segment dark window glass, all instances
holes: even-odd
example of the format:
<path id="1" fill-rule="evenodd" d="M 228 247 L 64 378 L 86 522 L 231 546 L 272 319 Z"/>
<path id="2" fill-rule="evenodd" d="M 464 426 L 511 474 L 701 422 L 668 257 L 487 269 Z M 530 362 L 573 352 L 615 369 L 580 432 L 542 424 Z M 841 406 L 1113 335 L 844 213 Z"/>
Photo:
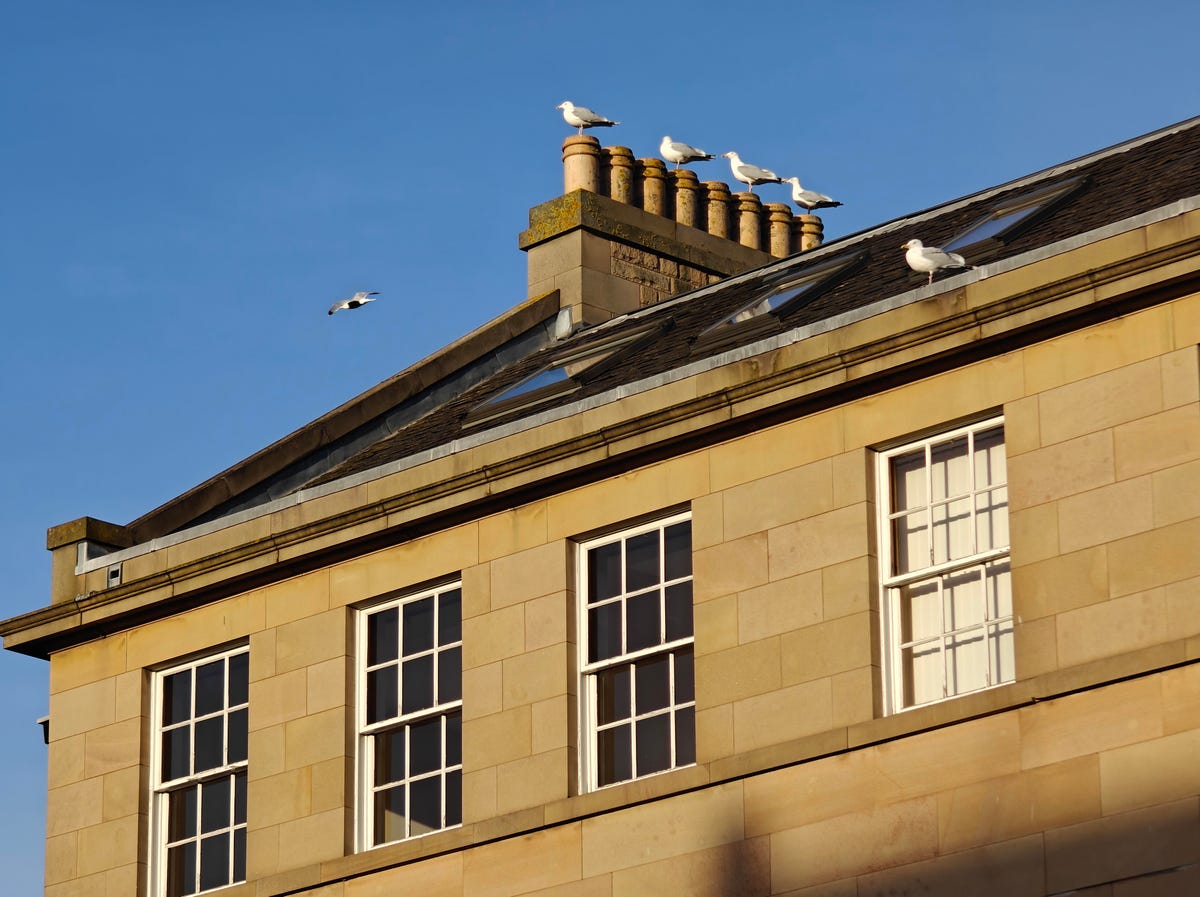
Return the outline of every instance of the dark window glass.
<path id="1" fill-rule="evenodd" d="M 386 667 L 367 673 L 367 710 L 368 722 L 376 722 L 393 717 L 397 714 L 398 694 L 397 671 L 396 667 Z"/>
<path id="2" fill-rule="evenodd" d="M 233 656 L 229 660 L 229 706 L 235 706 L 248 703 L 248 688 L 249 654 L 244 652 Z"/>
<path id="3" fill-rule="evenodd" d="M 691 575 L 691 521 L 687 520 L 667 527 L 664 533 L 665 547 L 664 567 L 666 580 L 672 580 Z"/>
<path id="4" fill-rule="evenodd" d="M 225 660 L 223 659 L 196 667 L 196 681 L 195 710 L 196 716 L 203 716 L 222 710 L 225 706 Z"/>
<path id="5" fill-rule="evenodd" d="M 410 812 L 411 834 L 416 835 L 442 828 L 441 797 L 441 776 L 435 776 L 410 783 Z"/>
<path id="6" fill-rule="evenodd" d="M 398 628 L 399 612 L 397 608 L 390 608 L 370 615 L 368 619 L 367 648 L 367 664 L 371 666 L 398 659 Z"/>
<path id="7" fill-rule="evenodd" d="M 162 733 L 162 768 L 161 777 L 164 782 L 173 780 L 190 774 L 190 738 L 191 726 L 185 725 Z"/>
<path id="8" fill-rule="evenodd" d="M 402 677 L 402 712 L 406 714 L 433 706 L 433 655 L 427 655 L 403 662 Z"/>
<path id="9" fill-rule="evenodd" d="M 204 890 L 221 886 L 229 883 L 229 855 L 230 841 L 228 832 L 202 839 L 200 843 L 200 889 Z"/>
<path id="10" fill-rule="evenodd" d="M 670 665 L 671 655 L 662 654 L 652 658 L 640 661 L 636 667 L 636 694 L 635 705 L 636 713 L 640 715 L 664 708 L 670 703 Z M 641 750 L 639 743 L 639 755 Z"/>
<path id="11" fill-rule="evenodd" d="M 631 716 L 630 683 L 630 668 L 627 664 L 612 669 L 604 670 L 596 675 L 597 707 L 597 724 L 602 725 Z"/>
<path id="12" fill-rule="evenodd" d="M 374 844 L 380 844 L 401 839 L 407 836 L 405 829 L 405 787 L 400 786 L 376 793 L 374 804 Z"/>
<path id="13" fill-rule="evenodd" d="M 227 763 L 235 763 L 247 760 L 247 744 L 248 740 L 247 727 L 247 709 L 232 712 L 229 716 L 228 749 Z"/>
<path id="14" fill-rule="evenodd" d="M 461 647 L 456 647 L 438 653 L 438 703 L 446 703 L 459 700 L 461 696 Z"/>
<path id="15" fill-rule="evenodd" d="M 405 778 L 405 744 L 406 726 L 375 735 L 375 768 L 374 785 L 383 785 Z"/>
<path id="16" fill-rule="evenodd" d="M 632 592 L 660 583 L 660 559 L 659 555 L 660 533 L 657 530 L 631 537 L 626 542 L 626 590 Z"/>
<path id="17" fill-rule="evenodd" d="M 188 842 L 169 849 L 167 865 L 167 892 L 170 897 L 181 897 L 196 893 L 196 842 Z"/>
<path id="18" fill-rule="evenodd" d="M 670 714 L 663 714 L 637 721 L 636 725 L 637 755 L 636 775 L 641 776 L 671 768 Z"/>
<path id="19" fill-rule="evenodd" d="M 676 765 L 680 766 L 695 763 L 695 738 L 694 707 L 687 707 L 675 711 Z"/>
<path id="20" fill-rule="evenodd" d="M 438 639 L 440 645 L 452 644 L 461 640 L 461 589 L 455 589 L 439 595 L 438 624 L 439 628 Z"/>
<path id="21" fill-rule="evenodd" d="M 622 589 L 621 578 L 621 542 L 615 542 L 591 548 L 588 552 L 588 603 L 594 603 L 612 597 L 620 593 Z"/>
<path id="22" fill-rule="evenodd" d="M 230 787 L 232 783 L 232 778 L 223 778 L 204 783 L 201 787 L 201 832 L 206 833 L 230 827 Z"/>
<path id="23" fill-rule="evenodd" d="M 629 598 L 626 611 L 627 619 L 626 650 L 631 652 L 661 644 L 660 621 L 660 606 L 661 600 L 659 590 L 654 590 Z"/>
<path id="24" fill-rule="evenodd" d="M 184 721 L 191 717 L 191 669 L 166 676 L 163 681 L 163 722 L 164 726 Z"/>
<path id="25" fill-rule="evenodd" d="M 432 648 L 434 644 L 434 599 L 430 597 L 405 604 L 403 608 L 403 655 L 408 656 Z"/>
<path id="26" fill-rule="evenodd" d="M 436 717 L 410 726 L 410 764 L 409 775 L 414 776 L 433 771 L 441 766 L 442 760 L 441 739 L 442 717 Z"/>
<path id="27" fill-rule="evenodd" d="M 234 820 L 235 824 L 241 825 L 246 823 L 246 801 L 247 775 L 245 771 L 235 774 L 234 803 Z"/>
<path id="28" fill-rule="evenodd" d="M 597 736 L 597 772 L 598 784 L 605 785 L 632 778 L 632 764 L 630 734 L 630 726 L 626 724 L 609 729 L 598 731 Z"/>
<path id="29" fill-rule="evenodd" d="M 445 799 L 445 826 L 453 826 L 461 824 L 461 772 L 453 771 L 446 774 L 445 781 L 446 794 Z"/>
<path id="30" fill-rule="evenodd" d="M 613 657 L 621 653 L 621 603 L 620 601 L 589 609 L 588 614 L 588 641 L 589 661 L 593 662 Z"/>
<path id="31" fill-rule="evenodd" d="M 167 840 L 172 842 L 187 838 L 195 837 L 196 832 L 197 800 L 198 786 L 192 786 L 171 793 L 168 800 L 168 809 Z"/>
<path id="32" fill-rule="evenodd" d="M 674 652 L 675 676 L 675 703 L 686 703 L 694 700 L 694 663 L 692 650 L 688 649 Z"/>
<path id="33" fill-rule="evenodd" d="M 692 582 L 689 580 L 666 587 L 666 639 L 669 641 L 692 636 L 693 628 Z"/>
<path id="34" fill-rule="evenodd" d="M 194 771 L 198 773 L 209 769 L 213 769 L 224 765 L 224 717 L 215 717 L 200 721 L 195 724 L 195 746 Z"/>
<path id="35" fill-rule="evenodd" d="M 246 876 L 245 866 L 246 848 L 246 830 L 244 828 L 234 831 L 234 870 L 233 881 L 244 881 Z"/>
<path id="36" fill-rule="evenodd" d="M 453 713 L 446 716 L 446 766 L 454 766 L 462 763 L 461 736 L 461 713 Z"/>

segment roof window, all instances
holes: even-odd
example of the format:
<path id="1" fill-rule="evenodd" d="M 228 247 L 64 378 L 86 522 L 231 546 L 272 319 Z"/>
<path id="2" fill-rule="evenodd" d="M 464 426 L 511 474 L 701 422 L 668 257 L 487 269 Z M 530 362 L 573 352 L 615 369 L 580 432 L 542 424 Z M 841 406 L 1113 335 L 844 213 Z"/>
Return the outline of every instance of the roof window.
<path id="1" fill-rule="evenodd" d="M 942 248 L 947 251 L 958 252 L 965 248 L 987 243 L 1004 243 L 1014 238 L 1031 222 L 1058 205 L 1085 185 L 1085 178 L 1077 177 L 1008 199 L 998 204 Z"/>

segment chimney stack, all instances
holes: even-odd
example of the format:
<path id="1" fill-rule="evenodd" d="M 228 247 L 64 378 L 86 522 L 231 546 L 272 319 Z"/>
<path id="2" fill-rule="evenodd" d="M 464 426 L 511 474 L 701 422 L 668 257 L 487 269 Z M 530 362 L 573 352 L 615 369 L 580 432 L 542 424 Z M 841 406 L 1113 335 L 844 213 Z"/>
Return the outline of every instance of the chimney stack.
<path id="1" fill-rule="evenodd" d="M 793 216 L 788 204 L 763 202 L 752 192 L 731 193 L 727 184 L 715 181 L 700 183 L 694 172 L 686 169 L 669 170 L 658 158 L 635 159 L 630 148 L 616 146 L 604 148 L 591 135 L 571 135 L 562 145 L 564 195 L 531 209 L 529 229 L 520 235 L 519 245 L 528 255 L 530 297 L 558 289 L 562 307 L 571 309 L 574 321 L 594 324 L 820 244 L 824 227 L 815 215 Z"/>

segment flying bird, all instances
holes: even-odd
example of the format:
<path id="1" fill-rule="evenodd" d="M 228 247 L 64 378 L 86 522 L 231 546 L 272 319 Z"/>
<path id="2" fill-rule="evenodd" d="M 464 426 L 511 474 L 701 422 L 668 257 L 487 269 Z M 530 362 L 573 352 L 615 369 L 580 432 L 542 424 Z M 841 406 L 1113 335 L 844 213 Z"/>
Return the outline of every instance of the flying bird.
<path id="1" fill-rule="evenodd" d="M 809 211 L 820 208 L 829 208 L 841 206 L 842 202 L 836 201 L 826 195 L 802 187 L 801 183 L 797 177 L 784 178 L 782 183 L 790 183 L 792 187 L 792 198 L 795 203 Z"/>
<path id="2" fill-rule="evenodd" d="M 343 309 L 356 309 L 370 302 L 376 301 L 374 297 L 380 294 L 376 291 L 359 291 L 349 298 L 341 300 L 330 307 L 328 314 L 332 315 L 336 312 Z"/>
<path id="3" fill-rule="evenodd" d="M 561 109 L 564 120 L 570 125 L 579 128 L 578 132 L 581 136 L 585 128 L 598 127 L 611 127 L 621 123 L 609 119 L 585 107 L 575 105 L 569 101 L 565 101 L 554 108 Z"/>
<path id="4" fill-rule="evenodd" d="M 731 151 L 723 154 L 723 157 L 729 158 L 731 170 L 734 178 L 743 183 L 747 184 L 752 194 L 754 185 L 765 183 L 782 183 L 781 178 L 772 171 L 742 161 L 736 152 Z"/>
<path id="5" fill-rule="evenodd" d="M 664 136 L 660 144 L 660 155 L 666 160 L 674 163 L 677 170 L 680 165 L 695 161 L 707 161 L 716 157 L 712 154 L 708 153 L 701 149 L 681 142 L 673 141 L 670 136 Z"/>
<path id="6" fill-rule="evenodd" d="M 961 255 L 935 247 L 927 247 L 918 239 L 911 239 L 900 247 L 906 250 L 905 258 L 907 263 L 912 270 L 928 274 L 928 283 L 932 284 L 935 272 L 946 269 L 957 269 L 961 268 L 972 269 L 976 266 L 969 265 Z"/>

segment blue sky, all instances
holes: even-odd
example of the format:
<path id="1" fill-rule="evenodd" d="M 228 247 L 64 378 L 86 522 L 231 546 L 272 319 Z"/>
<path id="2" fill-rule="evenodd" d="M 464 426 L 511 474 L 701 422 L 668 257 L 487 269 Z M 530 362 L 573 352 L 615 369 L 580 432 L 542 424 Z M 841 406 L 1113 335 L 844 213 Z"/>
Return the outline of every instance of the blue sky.
<path id="1" fill-rule="evenodd" d="M 529 207 L 561 193 L 560 143 L 570 132 L 553 107 L 566 98 L 624 122 L 599 137 L 650 157 L 663 133 L 793 175 L 846 204 L 825 214 L 826 236 L 835 238 L 1196 115 L 1200 5 L 1193 2 L 1072 0 L 996 4 L 863 2 L 718 4 L 569 3 L 215 2 L 195 4 L 10 0 L 0 32 L 0 286 L 7 339 L 0 357 L 0 548 L 4 570 L 0 618 L 34 610 L 49 601 L 45 528 L 84 515 L 127 522 L 397 371 L 525 298 L 525 258 L 515 245 Z M 9 894 L 37 894 L 40 886 L 46 755 L 33 720 L 47 711 L 46 664 L 5 652 L 0 658 L 0 768 L 5 769 L 8 811 L 0 817 L 0 858 Z M 381 300 L 356 313 L 326 316 L 330 303 L 358 289 L 381 290 Z M 696 167 L 702 179 L 731 179 L 722 160 Z M 785 190 L 762 187 L 764 200 L 784 201 Z"/>

